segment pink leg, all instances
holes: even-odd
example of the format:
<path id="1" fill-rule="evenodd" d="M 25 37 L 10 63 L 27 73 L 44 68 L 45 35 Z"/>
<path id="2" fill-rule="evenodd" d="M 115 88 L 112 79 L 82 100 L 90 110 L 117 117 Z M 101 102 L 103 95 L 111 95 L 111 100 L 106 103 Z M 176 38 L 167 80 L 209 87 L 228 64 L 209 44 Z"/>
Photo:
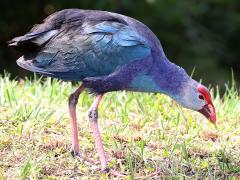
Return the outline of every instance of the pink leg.
<path id="1" fill-rule="evenodd" d="M 98 121 L 97 123 L 98 115 L 98 107 L 103 95 L 101 94 L 102 95 L 98 95 L 96 99 L 90 109 L 88 115 L 90 120 L 92 132 L 95 139 L 95 143 L 96 145 L 97 151 L 99 155 L 100 160 L 102 169 L 104 171 L 108 171 L 109 169 L 108 170 L 107 160 L 105 154 L 104 148 L 103 146 L 101 137 L 100 132 L 98 126 Z"/>
<path id="2" fill-rule="evenodd" d="M 76 111 L 76 107 L 80 93 L 84 90 L 84 86 L 82 84 L 76 91 L 69 96 L 69 111 L 70 115 L 72 122 L 71 120 L 72 134 L 72 148 L 71 152 L 73 156 L 79 155 L 79 148 L 78 135 L 77 120 Z"/>

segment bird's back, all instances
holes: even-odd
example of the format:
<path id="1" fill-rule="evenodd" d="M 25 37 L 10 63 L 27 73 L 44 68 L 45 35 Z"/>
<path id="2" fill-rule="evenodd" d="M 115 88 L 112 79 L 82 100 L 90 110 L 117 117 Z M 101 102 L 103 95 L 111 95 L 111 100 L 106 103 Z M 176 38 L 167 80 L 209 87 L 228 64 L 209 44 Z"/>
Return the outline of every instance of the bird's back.
<path id="1" fill-rule="evenodd" d="M 138 21 L 126 16 L 121 15 L 104 11 L 83 10 L 75 9 L 68 9 L 57 12 L 45 19 L 43 23 L 35 26 L 30 32 L 23 36 L 15 38 L 10 42 L 10 46 L 13 46 L 24 54 L 18 59 L 17 64 L 28 70 L 42 74 L 67 80 L 81 80 L 86 77 L 94 77 L 107 75 L 113 72 L 118 68 L 136 60 L 141 60 L 151 55 L 152 51 L 160 51 L 158 54 L 164 56 L 160 43 L 153 33 L 143 24 Z"/>

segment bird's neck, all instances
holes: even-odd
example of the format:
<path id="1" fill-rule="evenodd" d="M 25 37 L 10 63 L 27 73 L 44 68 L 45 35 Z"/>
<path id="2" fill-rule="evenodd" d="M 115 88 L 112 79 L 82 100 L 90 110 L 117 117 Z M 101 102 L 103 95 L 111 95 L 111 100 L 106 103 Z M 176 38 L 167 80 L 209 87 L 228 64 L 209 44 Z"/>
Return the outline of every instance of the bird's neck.
<path id="1" fill-rule="evenodd" d="M 182 89 L 187 82 L 191 79 L 183 69 L 167 60 L 168 59 L 155 59 L 152 63 L 151 67 L 149 68 L 144 68 L 144 70 L 138 73 L 135 77 L 131 84 L 132 89 L 135 91 L 150 92 L 159 93 L 163 93 L 171 97 L 176 100 L 181 96 Z"/>
<path id="2" fill-rule="evenodd" d="M 166 94 L 174 99 L 178 101 L 181 97 L 185 87 L 189 84 L 192 79 L 190 78 L 184 69 L 171 62 L 166 58 L 160 63 L 156 63 L 155 67 L 154 65 L 152 74 L 157 85 L 159 89 L 159 92 Z"/>

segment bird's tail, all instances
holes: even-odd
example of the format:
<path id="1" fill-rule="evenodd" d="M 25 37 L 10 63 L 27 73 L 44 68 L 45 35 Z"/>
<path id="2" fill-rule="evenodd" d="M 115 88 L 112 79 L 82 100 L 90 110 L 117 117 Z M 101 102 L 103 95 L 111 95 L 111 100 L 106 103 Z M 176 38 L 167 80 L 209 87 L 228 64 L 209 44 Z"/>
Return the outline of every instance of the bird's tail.
<path id="1" fill-rule="evenodd" d="M 25 35 L 14 38 L 12 40 L 8 41 L 8 45 L 14 48 L 24 54 L 27 53 L 33 52 L 38 50 L 41 46 L 47 42 L 52 38 L 58 33 L 58 30 L 48 30 L 50 31 L 38 32 L 32 32 L 25 34 Z"/>
<path id="2" fill-rule="evenodd" d="M 35 58 L 40 55 L 39 54 L 39 53 L 43 46 L 52 38 L 58 33 L 58 30 L 48 30 L 46 31 L 38 31 L 30 32 L 22 36 L 17 37 L 8 42 L 8 45 L 19 51 L 24 55 L 18 59 L 17 62 L 18 65 L 23 68 L 30 71 L 39 73 L 50 76 L 52 74 L 48 72 L 42 67 L 45 65 L 51 60 L 53 55 L 51 54 L 46 54 L 42 55 L 39 59 L 44 59 L 40 61 Z"/>
<path id="3" fill-rule="evenodd" d="M 56 37 L 60 30 L 48 30 L 43 32 L 39 31 L 30 32 L 25 35 L 15 38 L 8 42 L 10 46 L 21 52 L 23 55 L 17 60 L 17 64 L 21 67 L 27 70 L 38 73 L 42 75 L 53 77 L 65 80 L 82 80 L 83 76 L 80 71 L 75 72 L 74 70 L 64 68 L 62 62 L 58 59 L 64 58 L 59 55 L 59 51 L 53 48 L 55 50 L 46 50 L 45 48 L 47 44 L 52 38 Z"/>

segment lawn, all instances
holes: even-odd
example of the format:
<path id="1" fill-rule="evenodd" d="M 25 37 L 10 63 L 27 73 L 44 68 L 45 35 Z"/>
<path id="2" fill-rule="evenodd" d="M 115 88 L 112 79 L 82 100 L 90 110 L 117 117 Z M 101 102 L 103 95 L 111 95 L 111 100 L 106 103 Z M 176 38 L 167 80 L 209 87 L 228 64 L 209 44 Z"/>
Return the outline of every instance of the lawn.
<path id="1" fill-rule="evenodd" d="M 48 78 L 43 80 L 36 78 L 16 81 L 10 80 L 8 75 L 0 77 L 0 179 L 100 179 L 148 179 L 152 178 L 159 179 L 240 179 L 240 100 L 234 84 L 229 84 L 226 88 L 224 96 L 220 97 L 217 87 L 210 91 L 214 95 L 213 100 L 217 113 L 217 126 L 213 125 L 200 114 L 183 108 L 166 96 L 161 94 L 138 93 L 128 92 L 113 92 L 105 95 L 99 109 L 99 124 L 110 167 L 126 175 L 117 177 L 113 175 L 101 174 L 98 170 L 101 164 L 87 163 L 79 158 L 73 158 L 70 153 L 71 141 L 71 135 L 70 118 L 68 112 L 68 96 L 78 87 L 72 83 L 59 81 Z M 98 162 L 98 158 L 89 125 L 87 112 L 94 98 L 86 92 L 81 94 L 77 107 L 81 156 L 86 156 Z"/>

